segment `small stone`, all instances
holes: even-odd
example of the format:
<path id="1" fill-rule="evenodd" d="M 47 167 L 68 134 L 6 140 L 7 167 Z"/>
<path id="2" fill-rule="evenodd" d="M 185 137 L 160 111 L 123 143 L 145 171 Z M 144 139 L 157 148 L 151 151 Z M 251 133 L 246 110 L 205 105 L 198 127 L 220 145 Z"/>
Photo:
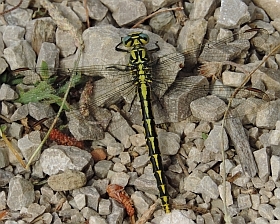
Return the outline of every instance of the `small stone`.
<path id="1" fill-rule="evenodd" d="M 18 7 L 17 9 L 16 7 L 14 11 L 13 9 L 13 13 L 8 13 L 4 14 L 5 21 L 9 24 L 7 25 L 14 25 L 22 27 L 25 27 L 30 20 L 32 19 L 33 11 L 34 10 L 29 9 L 25 9 Z M 5 11 L 6 10 L 13 8 L 13 6 L 9 6 L 5 7 Z"/>
<path id="2" fill-rule="evenodd" d="M 28 105 L 23 105 L 21 106 L 15 111 L 11 117 L 10 116 L 11 121 L 15 121 L 20 120 L 24 118 L 26 118 L 26 117 L 28 114 Z"/>
<path id="3" fill-rule="evenodd" d="M 53 213 L 53 223 L 56 224 L 62 224 L 62 222 L 57 213 Z"/>
<path id="4" fill-rule="evenodd" d="M 82 150 L 76 147 L 71 146 L 67 146 L 57 145 L 44 150 L 40 158 L 40 162 L 44 173 L 51 175 L 59 173 L 60 171 L 64 171 L 70 169 L 74 169 L 78 171 L 80 171 L 87 165 L 88 165 L 91 159 L 91 154 L 84 150 Z"/>
<path id="5" fill-rule="evenodd" d="M 155 33 L 157 33 L 164 29 L 166 27 L 170 27 L 174 22 L 174 14 L 169 11 L 167 11 L 156 15 L 153 17 L 151 19 L 149 23 L 149 24 L 152 28 Z"/>
<path id="6" fill-rule="evenodd" d="M 259 217 L 258 211 L 253 209 L 249 209 L 248 212 L 248 216 L 249 220 L 253 221 Z"/>
<path id="7" fill-rule="evenodd" d="M 73 190 L 73 196 L 75 197 L 77 195 L 81 194 L 85 195 L 86 201 L 87 208 L 88 207 L 94 209 L 96 212 L 97 210 L 100 199 L 100 195 L 96 188 L 92 186 L 86 186 L 78 189 Z"/>
<path id="8" fill-rule="evenodd" d="M 116 156 L 120 154 L 120 153 L 124 151 L 124 148 L 123 144 L 119 143 L 110 143 L 109 145 L 108 143 L 107 149 L 107 153 L 112 156 Z"/>
<path id="9" fill-rule="evenodd" d="M 204 121 L 200 121 L 200 122 L 196 128 L 195 127 L 195 131 L 206 133 L 209 133 L 211 129 L 209 122 Z"/>
<path id="10" fill-rule="evenodd" d="M 49 69 L 50 68 L 54 68 L 58 67 L 59 63 L 59 55 L 60 49 L 53 43 L 46 42 L 42 43 L 40 51 L 38 56 L 37 61 L 36 67 L 41 67 L 41 65 L 43 61 L 47 63 Z"/>
<path id="11" fill-rule="evenodd" d="M 7 185 L 10 181 L 13 176 L 14 178 L 14 174 L 11 172 L 1 169 L 0 170 L 0 187 L 3 187 Z"/>
<path id="12" fill-rule="evenodd" d="M 101 199 L 99 203 L 99 205 L 98 210 L 100 215 L 109 215 L 111 212 L 111 201 L 107 199 Z"/>
<path id="13" fill-rule="evenodd" d="M 139 156 L 135 158 L 132 165 L 135 169 L 140 168 L 145 166 L 149 163 L 150 157 L 146 154 Z"/>
<path id="14" fill-rule="evenodd" d="M 164 214 L 164 215 L 160 221 L 161 224 L 170 224 L 175 222 L 172 220 L 176 220 L 175 223 L 177 222 L 178 223 L 191 224 L 195 224 L 195 222 L 190 218 L 189 217 L 188 212 L 183 210 L 174 210 L 176 209 L 172 210 L 170 214 Z"/>
<path id="15" fill-rule="evenodd" d="M 223 83 L 224 85 L 234 87 L 238 87 L 242 84 L 246 77 L 247 76 L 243 73 L 233 72 L 229 71 L 225 71 L 222 73 L 222 77 Z"/>
<path id="16" fill-rule="evenodd" d="M 21 68 L 33 68 L 35 67 L 35 63 L 36 57 L 35 53 L 30 45 L 26 40 L 21 40 L 23 41 L 18 41 L 14 44 L 4 49 L 4 56 L 10 67 L 13 70 Z"/>
<path id="17" fill-rule="evenodd" d="M 142 191 L 148 193 L 155 195 L 158 194 L 158 188 L 157 190 L 156 180 L 153 174 L 151 173 L 147 174 L 143 174 L 134 181 L 134 185 L 137 189 Z"/>
<path id="18" fill-rule="evenodd" d="M 18 140 L 18 146 L 21 151 L 22 154 L 26 160 L 26 161 L 30 161 L 29 160 L 38 147 L 41 142 L 41 138 L 40 133 L 39 131 L 35 131 L 31 132 L 27 135 L 26 135 L 22 138 Z M 40 155 L 40 153 L 36 153 L 38 154 L 33 158 L 33 161 L 35 161 L 39 159 Z"/>
<path id="19" fill-rule="evenodd" d="M 18 98 L 18 94 L 8 85 L 4 83 L 3 83 L 0 88 L 0 98 L 1 102 L 3 100 L 11 101 L 14 100 Z"/>
<path id="20" fill-rule="evenodd" d="M 271 130 L 269 138 L 269 143 L 272 145 L 280 145 L 280 139 L 279 141 L 280 137 L 280 131 L 278 130 Z"/>
<path id="21" fill-rule="evenodd" d="M 243 170 L 240 164 L 238 165 L 232 169 L 231 174 L 233 177 L 236 173 L 241 172 L 242 174 L 242 175 L 233 182 L 236 185 L 242 187 L 246 187 L 247 183 L 249 182 L 251 178 L 244 174 L 243 175 Z"/>
<path id="22" fill-rule="evenodd" d="M 250 14 L 248 10 L 248 7 L 243 1 L 239 0 L 229 0 L 227 1 L 222 1 L 220 10 L 220 14 L 219 18 L 217 22 L 220 26 L 231 29 L 236 28 L 250 20 Z M 238 8 L 238 12 L 234 13 L 233 12 Z"/>
<path id="23" fill-rule="evenodd" d="M 77 1 L 73 2 L 70 2 L 70 4 L 74 12 L 75 12 L 82 22 L 86 22 L 87 18 L 86 17 L 86 9 L 84 8 L 82 3 Z M 90 11 L 90 8 L 89 9 Z M 57 41 L 57 38 L 56 39 Z"/>
<path id="24" fill-rule="evenodd" d="M 118 162 L 116 163 L 115 163 L 113 167 L 113 171 L 118 172 L 125 172 L 127 170 L 125 166 L 122 164 Z"/>
<path id="25" fill-rule="evenodd" d="M 81 212 L 82 213 L 84 218 L 87 220 L 89 220 L 91 216 L 98 216 L 98 213 L 94 210 L 88 207 L 86 207 L 82 209 Z M 100 199 L 103 200 L 105 199 Z"/>
<path id="26" fill-rule="evenodd" d="M 79 18 L 73 11 L 71 8 L 71 7 L 66 6 L 62 4 L 56 3 L 54 3 L 56 7 L 57 7 L 61 14 L 61 15 L 65 17 L 69 22 L 70 23 L 78 30 L 82 29 L 82 23 Z"/>
<path id="27" fill-rule="evenodd" d="M 189 169 L 188 169 L 190 173 L 201 161 L 201 151 L 196 148 L 197 147 L 192 147 L 190 151 L 189 152 L 187 160 L 187 162 Z"/>
<path id="28" fill-rule="evenodd" d="M 15 137 L 13 138 L 20 139 L 22 137 L 23 129 L 23 125 L 19 124 L 15 122 L 12 122 L 12 123 L 8 130 L 8 136 Z"/>
<path id="29" fill-rule="evenodd" d="M 60 174 L 54 175 L 49 177 L 48 182 L 49 185 L 53 190 L 58 191 L 64 191 L 71 190 L 83 187 L 86 183 L 86 178 L 84 173 L 78 171 L 72 170 L 66 170 L 66 171 Z"/>
<path id="30" fill-rule="evenodd" d="M 225 103 L 222 100 L 215 96 L 211 95 L 212 96 L 208 96 L 200 98 L 194 101 L 190 104 L 190 106 L 193 116 L 205 121 L 216 121 L 220 120 L 223 116 L 225 112 L 227 107 Z"/>
<path id="31" fill-rule="evenodd" d="M 130 140 L 133 146 L 139 146 L 139 147 L 147 145 L 146 144 L 145 135 L 143 134 L 137 134 L 130 136 Z"/>
<path id="32" fill-rule="evenodd" d="M 265 196 L 269 198 L 271 198 L 273 196 L 272 192 L 266 189 L 260 189 L 259 191 L 260 195 Z"/>
<path id="33" fill-rule="evenodd" d="M 270 169 L 269 156 L 266 148 L 264 148 L 253 152 L 258 168 L 258 174 L 261 179 L 265 181 L 267 180 L 269 175 L 270 175 Z"/>
<path id="34" fill-rule="evenodd" d="M 56 32 L 56 42 L 57 48 L 58 46 L 60 50 L 60 54 L 64 57 L 66 57 L 75 53 L 76 50 L 75 41 L 69 32 L 62 30 L 58 28 Z M 67 41 L 64 40 L 68 39 L 67 40 Z M 83 9 L 85 10 L 84 7 Z"/>
<path id="35" fill-rule="evenodd" d="M 252 209 L 253 209 L 257 210 L 260 204 L 260 195 L 258 194 L 252 194 L 251 197 L 252 205 Z"/>
<path id="36" fill-rule="evenodd" d="M 144 214 L 145 211 L 149 209 L 149 208 L 153 203 L 153 201 L 148 197 L 146 195 L 139 191 L 135 191 L 131 196 L 131 199 L 136 210 L 137 214 Z"/>
<path id="37" fill-rule="evenodd" d="M 261 204 L 265 204 L 269 203 L 269 198 L 265 195 L 261 195 L 260 198 L 260 202 Z"/>
<path id="38" fill-rule="evenodd" d="M 113 166 L 113 163 L 110 161 L 105 160 L 97 162 L 94 166 L 94 171 L 97 177 L 102 178 L 103 178 L 107 177 L 109 170 L 111 170 Z"/>
<path id="39" fill-rule="evenodd" d="M 2 210 L 6 209 L 7 198 L 6 195 L 5 191 L 1 191 L 0 194 L 0 210 Z"/>
<path id="40" fill-rule="evenodd" d="M 78 194 L 74 196 L 74 200 L 78 209 L 80 210 L 84 208 L 86 205 L 86 196 L 83 194 Z"/>
<path id="41" fill-rule="evenodd" d="M 109 184 L 109 179 L 107 178 L 103 179 L 100 179 L 96 180 L 95 179 L 92 185 L 93 186 L 96 188 L 100 195 L 104 195 L 106 192 L 106 188 Z"/>
<path id="42" fill-rule="evenodd" d="M 265 183 L 264 188 L 269 191 L 272 192 L 274 189 L 276 185 L 275 184 L 276 181 L 274 181 L 270 179 L 270 180 Z"/>
<path id="43" fill-rule="evenodd" d="M 8 65 L 6 61 L 4 60 L 6 59 L 0 58 L 0 73 L 2 74 L 8 67 Z M 2 53 L 0 50 L 0 55 L 2 55 Z M 1 43 L 1 38 L 0 40 L 0 45 Z"/>
<path id="44" fill-rule="evenodd" d="M 66 208 L 62 207 L 61 211 L 59 211 L 59 216 L 65 219 L 66 218 L 70 218 L 68 217 L 72 218 L 71 217 L 76 215 L 79 214 L 79 210 L 78 209 L 74 209 Z M 68 206 L 71 206 L 68 204 L 67 202 Z M 62 204 L 64 205 L 67 203 Z M 80 222 L 75 222 L 78 223 Z"/>
<path id="45" fill-rule="evenodd" d="M 81 115 L 79 111 L 77 110 L 71 110 L 71 112 L 67 112 L 66 115 L 69 121 L 69 122 L 68 126 L 71 133 L 77 140 L 96 140 L 103 139 L 104 137 L 104 132 L 100 125 L 96 122 L 86 119 L 85 118 L 81 119 Z"/>
<path id="46" fill-rule="evenodd" d="M 189 175 L 189 176 L 184 178 L 184 183 L 183 187 L 184 191 L 190 191 L 195 193 L 199 193 L 198 189 L 200 185 L 202 178 L 206 175 L 199 171 L 194 171 L 194 172 Z"/>
<path id="47" fill-rule="evenodd" d="M 40 179 L 40 178 L 44 178 L 44 174 L 41 166 L 40 161 L 36 161 L 34 165 L 33 166 L 32 173 L 32 177 Z"/>
<path id="48" fill-rule="evenodd" d="M 99 147 L 102 146 L 106 147 L 108 145 L 112 143 L 117 143 L 116 139 L 109 133 L 107 132 L 105 132 L 105 134 L 104 138 L 99 140 L 93 141 L 93 144 L 91 144 L 95 147 Z"/>
<path id="49" fill-rule="evenodd" d="M 233 204 L 233 198 L 231 192 L 231 184 L 228 182 L 226 182 L 226 195 L 225 193 L 226 197 L 226 205 L 229 206 Z M 219 185 L 218 189 L 219 189 L 220 196 L 223 200 L 224 202 L 224 189 L 223 185 Z"/>
<path id="50" fill-rule="evenodd" d="M 120 160 L 121 158 L 121 162 L 124 166 L 125 165 L 131 162 L 130 156 L 128 152 L 121 152 L 119 156 Z"/>
<path id="51" fill-rule="evenodd" d="M 265 182 L 258 177 L 255 177 L 251 179 L 252 182 L 255 188 L 263 188 L 265 186 Z"/>
<path id="52" fill-rule="evenodd" d="M 90 18 L 95 19 L 93 20 L 101 21 L 106 15 L 108 11 L 108 8 L 103 5 L 100 0 L 96 1 L 97 0 L 90 0 L 88 3 L 89 14 Z"/>
<path id="53" fill-rule="evenodd" d="M 107 224 L 107 223 L 106 219 L 99 216 L 91 216 L 89 219 L 89 224 Z"/>
<path id="54" fill-rule="evenodd" d="M 220 126 L 215 125 L 213 129 L 211 131 L 204 143 L 206 149 L 215 153 L 217 153 L 221 151 L 221 146 L 223 143 L 223 150 L 225 151 L 229 148 L 229 144 L 228 146 L 229 141 L 226 133 L 224 129 Z M 221 136 L 223 136 L 223 140 L 221 140 Z"/>
<path id="55" fill-rule="evenodd" d="M 264 218 L 269 220 L 273 220 L 274 218 L 273 211 L 273 207 L 271 205 L 267 204 L 260 204 L 258 210 L 259 214 Z"/>
<path id="56" fill-rule="evenodd" d="M 160 150 L 163 155 L 176 155 L 178 152 L 180 148 L 180 139 L 179 135 L 176 134 L 171 132 L 159 132 L 158 134 L 159 146 Z"/>
<path id="57" fill-rule="evenodd" d="M 239 209 L 243 209 L 250 208 L 252 205 L 251 198 L 250 200 L 250 195 L 245 194 L 241 194 L 237 196 L 238 207 Z"/>
<path id="58" fill-rule="evenodd" d="M 34 203 L 31 204 L 27 207 L 29 208 L 23 207 L 20 212 L 22 214 L 26 214 L 26 217 L 24 217 L 21 219 L 27 222 L 30 223 L 36 218 L 41 215 L 45 212 L 46 208 L 44 205 L 41 205 Z"/>
<path id="59" fill-rule="evenodd" d="M 7 148 L 0 148 L 0 168 L 3 168 L 9 165 L 9 158 Z"/>
<path id="60" fill-rule="evenodd" d="M 101 1 L 104 5 L 108 7 L 111 12 L 113 17 L 119 26 L 124 26 L 135 23 L 137 21 L 143 17 L 146 16 L 147 12 L 146 8 L 143 2 L 127 0 L 114 1 L 112 0 L 101 0 Z"/>
<path id="61" fill-rule="evenodd" d="M 217 6 L 215 0 L 209 0 L 207 1 L 195 1 L 193 5 L 193 7 L 190 14 L 190 19 L 194 20 L 196 19 L 203 18 L 207 18 L 211 16 L 214 12 L 214 11 Z"/>
<path id="62" fill-rule="evenodd" d="M 16 210 L 16 211 L 20 210 L 24 207 L 28 207 L 30 204 L 34 202 L 35 198 L 35 196 L 34 187 L 32 183 L 24 179 L 20 176 L 16 176 L 12 178 L 11 179 L 9 185 L 9 190 L 8 194 L 7 203 L 8 207 L 12 210 Z"/>
<path id="63" fill-rule="evenodd" d="M 227 159 L 225 161 L 226 174 L 230 173 L 233 167 L 235 166 L 231 160 Z M 223 165 L 222 163 L 220 166 L 220 172 L 222 175 L 223 172 L 223 168 L 224 170 Z"/>
<path id="64" fill-rule="evenodd" d="M 201 19 L 191 20 L 187 20 L 181 30 L 177 41 L 178 50 L 181 52 L 185 51 L 187 49 L 197 49 L 203 42 L 203 38 L 207 30 L 207 21 L 203 18 L 199 18 Z M 194 51 L 196 52 L 190 52 L 190 57 L 196 57 L 195 55 L 198 52 Z M 191 60 L 191 65 L 193 65 L 193 63 Z M 193 55 L 191 53 L 195 54 Z"/>
<path id="65" fill-rule="evenodd" d="M 217 199 L 219 195 L 218 187 L 216 183 L 208 176 L 204 176 L 201 180 L 199 185 L 198 187 L 198 191 L 199 193 L 203 193 L 207 196 L 213 199 Z"/>
<path id="66" fill-rule="evenodd" d="M 280 207 L 276 207 L 272 212 L 275 217 L 279 220 L 280 220 Z"/>
<path id="67" fill-rule="evenodd" d="M 266 219 L 262 217 L 258 217 L 260 218 L 255 219 L 255 224 L 270 224 L 270 222 Z"/>
<path id="68" fill-rule="evenodd" d="M 102 148 L 95 148 L 95 149 L 91 151 L 92 159 L 93 157 L 94 162 L 99 162 L 97 161 L 105 160 L 107 156 L 106 151 Z"/>
<path id="69" fill-rule="evenodd" d="M 70 216 L 72 217 L 70 218 L 72 223 L 81 223 L 85 222 L 85 220 L 81 213 L 77 213 Z"/>
<path id="70" fill-rule="evenodd" d="M 279 116 L 280 102 L 279 100 L 277 100 L 269 103 L 269 105 L 264 107 L 259 110 L 258 110 L 256 118 L 256 126 L 260 128 L 274 129 L 277 121 L 278 120 L 280 119 Z"/>
<path id="71" fill-rule="evenodd" d="M 109 132 L 115 137 L 123 144 L 125 148 L 128 148 L 130 145 L 129 136 L 134 135 L 135 133 L 135 132 L 130 126 L 127 122 L 120 114 L 116 112 L 111 112 L 113 113 L 113 117 L 109 127 Z"/>
<path id="72" fill-rule="evenodd" d="M 108 223 L 123 223 L 124 211 L 124 210 L 123 206 L 114 200 L 111 200 L 112 204 L 112 213 L 108 215 L 106 220 L 107 220 Z"/>
<path id="73" fill-rule="evenodd" d="M 241 216 L 235 216 L 237 217 L 233 217 L 232 220 L 232 224 L 246 224 L 244 218 Z"/>
<path id="74" fill-rule="evenodd" d="M 117 172 L 110 178 L 111 180 L 111 184 L 116 184 L 122 186 L 126 186 L 128 182 L 130 177 L 127 173 L 121 172 Z"/>
<path id="75" fill-rule="evenodd" d="M 44 213 L 42 216 L 42 222 L 47 224 L 51 224 L 52 220 L 53 222 L 53 218 L 52 214 L 48 213 Z"/>
<path id="76" fill-rule="evenodd" d="M 274 194 L 277 199 L 280 199 L 280 188 L 276 188 L 274 191 Z"/>
<path id="77" fill-rule="evenodd" d="M 7 26 L 3 34 L 3 40 L 6 46 L 8 47 L 15 43 L 16 41 L 23 40 L 24 35 L 25 33 L 25 29 L 19 26 Z"/>
<path id="78" fill-rule="evenodd" d="M 3 101 L 2 103 L 1 101 L 1 114 L 7 117 L 10 117 L 13 112 L 15 109 L 15 105 L 8 102 Z"/>

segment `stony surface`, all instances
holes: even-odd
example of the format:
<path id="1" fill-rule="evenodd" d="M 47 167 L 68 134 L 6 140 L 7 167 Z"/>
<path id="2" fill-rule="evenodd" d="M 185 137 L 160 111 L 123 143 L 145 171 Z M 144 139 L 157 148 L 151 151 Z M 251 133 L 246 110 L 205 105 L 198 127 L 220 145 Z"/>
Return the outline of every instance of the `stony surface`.
<path id="1" fill-rule="evenodd" d="M 61 171 L 71 170 L 72 169 L 80 171 L 81 170 L 87 165 L 88 165 L 91 158 L 91 156 L 88 152 L 80 150 L 80 149 L 76 147 L 62 146 L 53 146 L 53 147 L 46 149 L 42 154 L 40 158 L 40 162 L 44 173 L 51 175 L 59 173 Z"/>
<path id="2" fill-rule="evenodd" d="M 123 205 L 108 197 L 106 189 L 109 184 L 119 184 L 127 194 L 123 199 L 125 206 L 128 199 L 133 202 L 136 212 L 136 220 L 145 217 L 145 212 L 152 208 L 159 194 L 149 157 L 138 99 L 134 97 L 136 92 L 130 74 L 127 70 L 128 56 L 127 52 L 116 51 L 116 47 L 126 35 L 139 29 L 129 29 L 137 22 L 159 9 L 168 9 L 178 7 L 178 1 L 170 0 L 153 1 L 149 0 L 88 0 L 86 9 L 81 1 L 55 1 L 50 12 L 41 16 L 34 14 L 38 3 L 24 0 L 20 7 L 3 15 L 0 24 L 0 72 L 1 129 L 7 136 L 18 156 L 14 155 L 4 141 L 0 142 L 0 224 L 44 223 L 48 224 L 73 223 L 131 223 Z M 172 205 L 171 214 L 165 214 L 159 206 L 143 223 L 181 223 L 216 224 L 225 222 L 223 201 L 231 220 L 226 223 L 279 223 L 280 215 L 280 152 L 280 100 L 279 51 L 268 58 L 263 65 L 253 72 L 246 85 L 232 98 L 234 91 L 259 64 L 262 57 L 269 54 L 280 42 L 279 34 L 280 28 L 278 1 L 246 0 L 195 0 L 184 3 L 186 11 L 166 11 L 153 15 L 140 25 L 141 30 L 149 35 L 150 39 L 146 46 L 148 50 L 155 49 L 157 44 L 161 49 L 150 54 L 152 70 L 152 108 L 155 119 L 165 178 Z M 80 80 L 71 90 L 66 100 L 72 109 L 59 117 L 57 126 L 65 135 L 56 136 L 56 141 L 48 140 L 32 162 L 29 170 L 24 169 L 20 163 L 28 162 L 44 136 L 58 110 L 63 94 L 54 99 L 51 94 L 57 95 L 68 80 L 79 53 L 79 34 L 84 42 L 84 50 L 73 78 L 79 78 L 79 72 L 93 78 L 82 106 L 79 111 L 78 99 L 82 98 L 86 80 Z M 38 81 L 44 80 L 48 87 L 22 101 L 18 98 L 25 92 L 38 88 Z M 77 143 L 75 139 L 66 136 L 71 133 L 76 139 L 85 141 L 83 147 L 55 145 L 55 141 L 65 144 Z M 3 3 L 5 11 L 17 5 L 18 0 L 8 0 Z M 102 152 L 102 160 L 91 159 L 91 151 Z M 46 61 L 50 69 L 47 74 L 41 69 L 42 61 Z M 221 122 L 229 103 L 234 109 L 225 116 L 225 123 Z M 80 114 L 83 108 L 90 109 L 89 115 Z M 57 18 L 57 9 L 65 19 Z M 246 32 L 251 27 L 263 29 Z M 48 0 L 40 0 L 45 8 Z M 120 48 L 126 51 L 126 47 L 120 43 Z M 185 68 L 178 74 L 184 64 Z M 26 67 L 32 70 L 23 71 Z M 234 33 L 240 30 L 241 34 Z"/>
<path id="3" fill-rule="evenodd" d="M 67 191 L 83 187 L 86 183 L 86 178 L 84 173 L 78 171 L 70 170 L 66 170 L 66 171 L 60 174 L 53 175 L 48 178 L 48 185 L 55 191 Z"/>
<path id="4" fill-rule="evenodd" d="M 20 210 L 24 207 L 26 207 L 33 203 L 35 199 L 35 192 L 32 183 L 25 179 L 24 179 L 20 176 L 15 176 L 10 180 L 9 185 L 9 191 L 7 199 L 7 203 L 8 207 L 12 210 Z"/>

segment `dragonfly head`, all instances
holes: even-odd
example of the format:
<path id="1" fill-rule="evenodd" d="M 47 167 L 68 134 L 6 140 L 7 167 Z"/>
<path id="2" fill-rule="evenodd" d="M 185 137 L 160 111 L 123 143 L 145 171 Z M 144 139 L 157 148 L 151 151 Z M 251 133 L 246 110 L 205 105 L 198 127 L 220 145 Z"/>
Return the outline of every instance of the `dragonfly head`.
<path id="1" fill-rule="evenodd" d="M 127 37 L 122 38 L 122 42 L 125 47 L 134 47 L 138 45 L 144 45 L 148 43 L 149 41 L 149 37 L 148 35 L 141 32 L 133 32 L 126 36 Z"/>

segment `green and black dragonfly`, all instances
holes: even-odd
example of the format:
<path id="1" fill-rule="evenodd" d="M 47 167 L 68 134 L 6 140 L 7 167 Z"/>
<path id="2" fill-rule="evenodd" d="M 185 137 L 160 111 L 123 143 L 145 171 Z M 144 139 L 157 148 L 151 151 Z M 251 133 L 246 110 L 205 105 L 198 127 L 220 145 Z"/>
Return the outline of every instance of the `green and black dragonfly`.
<path id="1" fill-rule="evenodd" d="M 107 107 L 119 100 L 121 96 L 125 98 L 127 102 L 133 104 L 136 92 L 139 98 L 142 115 L 142 120 L 145 131 L 145 136 L 154 173 L 163 207 L 166 213 L 169 213 L 171 209 L 167 189 L 165 177 L 163 173 L 163 169 L 161 155 L 157 138 L 155 117 L 154 119 L 151 98 L 161 100 L 163 96 L 172 94 L 172 91 L 176 92 L 180 89 L 193 88 L 193 96 L 192 100 L 207 95 L 211 89 L 208 84 L 196 85 L 183 76 L 177 75 L 178 71 L 190 63 L 190 67 L 197 63 L 197 57 L 203 58 L 203 52 L 211 51 L 215 48 L 224 48 L 229 42 L 240 38 L 241 34 L 235 34 L 229 37 L 214 43 L 203 45 L 198 48 L 182 52 L 176 52 L 154 59 L 152 55 L 160 51 L 161 47 L 159 43 L 153 42 L 151 48 L 146 47 L 149 42 L 149 35 L 141 31 L 135 31 L 122 38 L 120 43 L 116 45 L 113 50 L 125 53 L 129 58 L 127 64 L 113 64 L 95 65 L 87 67 L 78 67 L 74 72 L 78 74 L 84 74 L 90 76 L 106 77 L 90 83 L 88 92 L 93 95 L 81 107 L 82 113 L 88 115 L 87 109 L 91 107 L 103 106 Z M 70 74 L 72 69 L 48 69 L 52 76 L 56 76 L 60 74 Z M 190 115 L 177 102 L 177 107 L 181 108 L 183 115 L 174 117 L 183 119 Z M 253 88 L 246 88 L 247 92 L 255 92 L 259 94 L 264 95 L 263 91 L 258 91 Z M 159 104 L 160 108 L 169 107 L 165 102 Z M 42 68 L 36 70 L 39 74 L 46 72 Z M 255 32 L 255 30 L 245 31 L 246 33 Z M 230 60 L 233 58 L 228 58 L 225 60 Z M 218 56 L 213 54 L 213 57 Z M 129 110 L 132 110 L 130 105 Z"/>

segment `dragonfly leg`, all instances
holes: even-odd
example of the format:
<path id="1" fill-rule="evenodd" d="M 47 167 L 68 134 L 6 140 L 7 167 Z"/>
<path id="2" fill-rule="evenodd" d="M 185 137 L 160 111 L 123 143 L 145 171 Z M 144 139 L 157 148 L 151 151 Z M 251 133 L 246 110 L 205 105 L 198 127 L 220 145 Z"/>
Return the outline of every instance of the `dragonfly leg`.
<path id="1" fill-rule="evenodd" d="M 115 48 L 116 51 L 119 51 L 129 53 L 129 51 L 125 49 L 120 48 L 119 46 L 124 43 L 122 42 L 122 40 Z"/>
<path id="2" fill-rule="evenodd" d="M 130 71 L 131 69 L 130 70 L 128 66 L 124 69 L 117 66 L 118 65 L 112 65 L 114 66 L 110 66 L 106 67 L 106 69 L 113 68 L 119 71 Z"/>
<path id="3" fill-rule="evenodd" d="M 155 52 L 160 50 L 160 48 L 158 44 L 158 41 L 155 42 L 156 48 L 148 50 L 150 52 Z"/>

